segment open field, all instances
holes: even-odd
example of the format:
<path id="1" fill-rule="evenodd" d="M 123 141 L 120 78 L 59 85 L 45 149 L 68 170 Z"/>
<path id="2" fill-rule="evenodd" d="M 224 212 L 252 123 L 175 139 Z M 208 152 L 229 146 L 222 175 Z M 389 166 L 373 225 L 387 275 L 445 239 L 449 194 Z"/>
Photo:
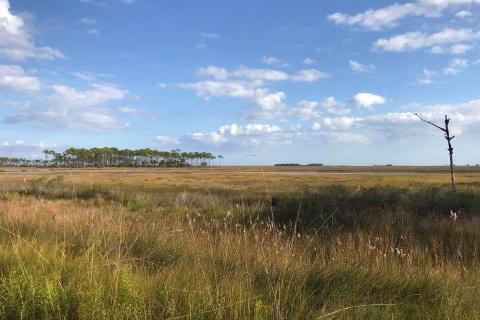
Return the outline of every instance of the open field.
<path id="1" fill-rule="evenodd" d="M 478 319 L 480 315 L 480 172 L 479 167 L 458 167 L 459 193 L 450 193 L 447 167 L 223 167 L 196 169 L 55 169 L 3 168 L 0 172 L 0 319 Z"/>

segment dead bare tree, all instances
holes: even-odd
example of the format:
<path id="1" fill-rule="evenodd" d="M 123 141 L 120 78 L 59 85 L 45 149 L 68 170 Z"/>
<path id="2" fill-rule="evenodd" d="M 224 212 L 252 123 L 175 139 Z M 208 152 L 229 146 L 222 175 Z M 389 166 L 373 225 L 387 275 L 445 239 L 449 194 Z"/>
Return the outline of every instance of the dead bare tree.
<path id="1" fill-rule="evenodd" d="M 451 183 L 452 191 L 456 193 L 456 184 L 454 172 L 453 155 L 453 148 L 451 142 L 455 137 L 456 136 L 450 136 L 450 132 L 449 127 L 450 120 L 446 114 L 445 117 L 445 126 L 444 128 L 429 121 L 424 119 L 417 113 L 414 114 L 421 120 L 441 130 L 445 135 L 445 139 L 447 140 L 448 144 L 448 148 L 450 160 L 450 165 Z"/>

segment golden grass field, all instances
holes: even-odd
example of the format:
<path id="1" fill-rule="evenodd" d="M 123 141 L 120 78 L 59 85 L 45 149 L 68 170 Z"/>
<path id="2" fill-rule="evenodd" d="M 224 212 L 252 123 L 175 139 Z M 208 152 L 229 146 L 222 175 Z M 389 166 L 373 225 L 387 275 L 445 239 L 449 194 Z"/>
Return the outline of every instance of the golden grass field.
<path id="1" fill-rule="evenodd" d="M 380 319 L 478 319 L 480 315 L 480 174 L 479 167 L 457 167 L 458 193 L 450 193 L 448 169 L 441 167 L 214 167 L 198 169 L 52 169 L 3 168 L 0 173 L 0 319 Z"/>

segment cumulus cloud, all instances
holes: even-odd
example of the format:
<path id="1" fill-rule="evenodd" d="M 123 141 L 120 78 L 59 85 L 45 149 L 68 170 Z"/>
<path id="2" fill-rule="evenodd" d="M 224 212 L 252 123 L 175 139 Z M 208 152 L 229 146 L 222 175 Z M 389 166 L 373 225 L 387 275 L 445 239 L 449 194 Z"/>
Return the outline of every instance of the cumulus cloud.
<path id="1" fill-rule="evenodd" d="M 34 59 L 40 59 L 51 60 L 65 57 L 59 50 L 46 46 L 37 46 L 34 41 L 32 32 L 25 24 L 23 18 L 12 13 L 9 1 L 7 0 L 0 0 L 0 58 L 7 58 L 7 59 L 20 61 L 33 58 Z"/>
<path id="2" fill-rule="evenodd" d="M 381 30 L 388 27 L 394 27 L 402 20 L 409 17 L 420 17 L 431 18 L 440 17 L 446 10 L 464 5 L 480 4 L 480 0 L 419 0 L 415 2 L 399 3 L 392 4 L 379 9 L 369 9 L 363 12 L 353 15 L 337 12 L 329 15 L 327 18 L 337 24 L 356 26 L 371 30 Z"/>
<path id="3" fill-rule="evenodd" d="M 357 93 L 353 98 L 354 103 L 355 102 L 357 106 L 366 108 L 370 109 L 371 108 L 375 105 L 382 105 L 386 103 L 386 99 L 382 96 L 370 93 L 360 92 L 361 93 Z"/>
<path id="4" fill-rule="evenodd" d="M 376 41 L 373 45 L 374 49 L 377 50 L 397 52 L 406 52 L 426 48 L 431 48 L 435 51 L 438 51 L 441 46 L 451 44 L 458 44 L 463 42 L 480 40 L 480 32 L 469 29 L 458 29 L 446 28 L 436 33 L 430 34 L 422 32 L 410 32 L 394 36 L 390 38 L 383 38 Z M 449 51 L 453 53 L 457 52 L 466 52 L 467 47 L 463 43 L 463 46 L 451 47 Z"/>
<path id="5" fill-rule="evenodd" d="M 352 70 L 352 71 L 360 73 L 366 73 L 373 72 L 377 69 L 376 68 L 373 64 L 363 64 L 359 62 L 354 60 L 350 60 L 349 63 Z"/>
<path id="6" fill-rule="evenodd" d="M 39 91 L 41 87 L 41 83 L 39 79 L 26 73 L 22 67 L 13 65 L 0 65 L 0 90 L 25 91 Z"/>
<path id="7" fill-rule="evenodd" d="M 315 69 L 302 70 L 292 75 L 280 70 L 271 69 L 239 67 L 234 69 L 229 70 L 225 68 L 216 66 L 206 66 L 208 67 L 199 68 L 197 72 L 199 76 L 212 79 L 189 83 L 182 83 L 178 85 L 181 88 L 195 91 L 197 95 L 207 100 L 213 97 L 226 97 L 246 99 L 252 101 L 261 108 L 261 112 L 255 115 L 256 118 L 271 118 L 282 114 L 285 109 L 286 94 L 282 91 L 276 91 L 270 90 L 267 86 L 269 83 L 281 81 L 312 82 L 328 76 L 329 75 Z"/>

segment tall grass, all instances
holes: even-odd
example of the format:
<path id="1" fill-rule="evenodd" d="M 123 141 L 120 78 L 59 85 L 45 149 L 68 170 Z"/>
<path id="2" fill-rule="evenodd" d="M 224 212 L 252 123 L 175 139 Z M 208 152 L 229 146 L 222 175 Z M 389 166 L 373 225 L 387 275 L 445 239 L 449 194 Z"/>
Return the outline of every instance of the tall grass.
<path id="1" fill-rule="evenodd" d="M 439 186 L 354 188 L 334 186 L 271 195 L 223 190 L 183 190 L 142 188 L 125 186 L 71 185 L 58 178 L 31 181 L 3 187 L 0 204 L 0 319 L 11 319 L 476 319 L 480 314 L 480 273 L 478 269 L 480 242 L 480 193 L 465 191 L 454 194 Z M 450 216 L 451 209 L 458 214 L 455 220 Z"/>

